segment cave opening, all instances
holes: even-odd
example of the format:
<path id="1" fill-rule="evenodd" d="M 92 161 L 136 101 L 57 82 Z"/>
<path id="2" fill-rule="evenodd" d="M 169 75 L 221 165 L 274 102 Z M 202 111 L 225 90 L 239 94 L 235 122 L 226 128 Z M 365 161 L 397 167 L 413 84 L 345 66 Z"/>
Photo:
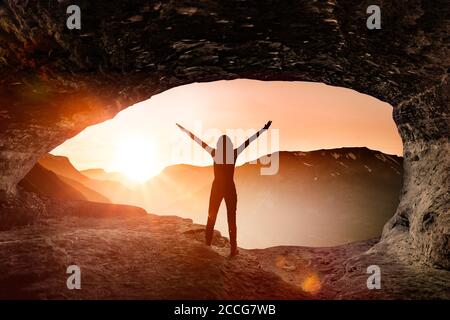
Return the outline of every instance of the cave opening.
<path id="1" fill-rule="evenodd" d="M 21 187 L 47 196 L 82 199 L 97 202 L 121 203 L 140 206 L 150 213 L 162 215 L 175 215 L 192 219 L 195 223 L 206 224 L 210 186 L 213 176 L 212 161 L 205 152 L 179 131 L 175 124 L 180 123 L 200 136 L 210 145 L 214 145 L 220 135 L 226 133 L 237 145 L 271 119 L 274 125 L 264 138 L 254 143 L 238 161 L 235 176 L 238 199 L 237 221 L 239 246 L 246 248 L 261 248 L 279 245 L 332 246 L 380 236 L 384 225 L 394 214 L 399 202 L 399 194 L 402 184 L 402 143 L 392 116 L 392 106 L 375 98 L 350 89 L 326 85 L 322 83 L 293 81 L 265 81 L 237 79 L 183 85 L 163 92 L 124 110 L 110 120 L 91 126 L 45 155 L 21 182 Z M 228 234 L 225 203 L 222 203 L 215 227 L 224 235 Z M 267 154 L 277 155 L 278 166 L 273 174 L 261 174 L 263 168 L 273 164 L 264 160 Z M 48 170 L 55 175 L 49 184 Z"/>

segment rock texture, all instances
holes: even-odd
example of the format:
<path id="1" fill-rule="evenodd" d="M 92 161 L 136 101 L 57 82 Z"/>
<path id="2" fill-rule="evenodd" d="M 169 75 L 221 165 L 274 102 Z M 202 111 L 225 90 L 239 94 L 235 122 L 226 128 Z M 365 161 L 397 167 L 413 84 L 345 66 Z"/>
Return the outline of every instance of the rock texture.
<path id="1" fill-rule="evenodd" d="M 31 227 L 1 233 L 0 238 L 0 271 L 1 299 L 8 299 L 259 299 L 263 298 L 280 299 L 286 298 L 297 299 L 306 299 L 308 295 L 297 288 L 285 282 L 273 273 L 263 270 L 254 258 L 246 254 L 241 258 L 231 259 L 227 258 L 229 247 L 226 240 L 216 235 L 214 242 L 214 250 L 203 244 L 204 232 L 204 227 L 193 225 L 190 221 L 176 217 L 161 217 L 130 212 L 114 217 L 105 214 L 103 218 L 85 216 L 82 209 L 79 215 L 66 215 L 62 212 L 56 216 L 47 216 Z M 66 286 L 66 268 L 74 263 L 82 269 L 82 290 L 68 290 Z M 103 212 L 102 208 L 108 210 L 109 205 L 99 204 L 96 213 Z"/>
<path id="2" fill-rule="evenodd" d="M 449 241 L 449 136 L 448 123 L 450 53 L 448 44 L 450 10 L 446 0 L 382 1 L 305 1 L 243 0 L 163 1 L 119 1 L 113 5 L 106 1 L 77 1 L 82 11 L 82 30 L 67 30 L 66 25 L 66 8 L 73 1 L 21 1 L 5 0 L 0 5 L 0 183 L 2 206 L 11 212 L 22 210 L 25 215 L 32 215 L 31 211 L 24 208 L 28 205 L 38 208 L 41 204 L 28 202 L 30 196 L 20 195 L 16 185 L 33 166 L 39 157 L 86 127 L 112 117 L 122 109 L 172 87 L 193 82 L 244 77 L 265 80 L 289 80 L 318 81 L 333 85 L 347 87 L 372 95 L 394 105 L 394 118 L 404 141 L 405 149 L 403 196 L 396 215 L 385 228 L 383 242 L 393 244 L 399 254 L 411 253 L 414 262 L 450 269 Z M 378 2 L 382 9 L 382 30 L 366 29 L 366 7 Z M 406 241 L 392 242 L 395 237 L 400 237 Z"/>
<path id="3" fill-rule="evenodd" d="M 190 220 L 177 217 L 160 217 L 129 209 L 111 211 L 111 204 L 96 204 L 96 209 L 85 207 L 76 212 L 66 209 L 78 206 L 74 203 L 43 217 L 29 228 L 20 228 L 0 233 L 0 299 L 247 299 L 450 299 L 450 278 L 447 271 L 425 267 L 417 268 L 401 261 L 396 261 L 388 251 L 382 254 L 373 250 L 365 253 L 377 240 L 372 240 L 331 248 L 280 247 L 258 250 L 240 250 L 240 255 L 230 259 L 228 241 L 216 232 L 211 249 L 204 244 L 204 226 L 193 224 Z M 376 264 L 381 268 L 381 290 L 367 290 L 367 265 Z M 78 265 L 81 270 L 81 290 L 68 290 L 66 286 L 68 265 Z M 85 212 L 96 212 L 89 216 Z"/>

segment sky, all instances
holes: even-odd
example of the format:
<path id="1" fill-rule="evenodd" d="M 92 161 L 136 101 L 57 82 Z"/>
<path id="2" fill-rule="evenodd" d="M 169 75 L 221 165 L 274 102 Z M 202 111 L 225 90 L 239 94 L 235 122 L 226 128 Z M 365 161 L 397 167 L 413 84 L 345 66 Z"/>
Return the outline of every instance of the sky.
<path id="1" fill-rule="evenodd" d="M 263 81 L 240 79 L 236 80 L 191 84 L 174 88 L 128 108 L 119 113 L 112 119 L 87 128 L 79 134 L 56 148 L 51 154 L 68 156 L 77 169 L 102 168 L 110 172 L 119 172 L 136 181 L 143 182 L 157 174 L 167 166 L 180 163 L 199 165 L 211 165 L 212 160 L 206 152 L 188 138 L 175 124 L 179 123 L 193 132 L 213 147 L 221 134 L 228 134 L 236 147 L 269 120 L 273 121 L 271 129 L 260 137 L 239 160 L 239 164 L 278 150 L 303 151 L 344 147 L 363 146 L 390 154 L 402 155 L 402 143 L 393 119 L 391 106 L 373 97 L 349 89 L 308 82 Z"/>

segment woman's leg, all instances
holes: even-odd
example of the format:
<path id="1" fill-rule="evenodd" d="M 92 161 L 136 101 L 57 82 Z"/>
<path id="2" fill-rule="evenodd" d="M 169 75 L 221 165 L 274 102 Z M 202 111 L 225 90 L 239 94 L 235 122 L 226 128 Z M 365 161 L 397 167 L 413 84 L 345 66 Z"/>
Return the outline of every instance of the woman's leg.
<path id="1" fill-rule="evenodd" d="M 233 184 L 227 191 L 225 196 L 225 200 L 227 208 L 227 218 L 228 222 L 229 234 L 231 250 L 231 255 L 235 255 L 237 252 L 237 232 L 236 219 L 237 201 L 237 197 L 236 190 Z"/>
<path id="2" fill-rule="evenodd" d="M 223 192 L 217 186 L 214 182 L 211 189 L 209 204 L 208 215 L 205 236 L 206 243 L 209 247 L 211 245 L 213 236 L 214 228 L 220 204 L 223 198 Z"/>

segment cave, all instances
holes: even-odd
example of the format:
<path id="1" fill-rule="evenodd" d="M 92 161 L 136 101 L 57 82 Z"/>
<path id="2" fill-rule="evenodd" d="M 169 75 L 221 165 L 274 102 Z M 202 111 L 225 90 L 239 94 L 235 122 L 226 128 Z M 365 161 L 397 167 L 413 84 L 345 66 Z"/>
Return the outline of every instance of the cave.
<path id="1" fill-rule="evenodd" d="M 87 128 L 40 159 L 37 164 L 55 173 L 85 195 L 88 200 L 134 205 L 159 215 L 173 215 L 190 219 L 199 224 L 205 224 L 212 175 L 212 158 L 188 138 L 174 124 L 181 123 L 212 147 L 225 132 L 236 147 L 270 118 L 273 122 L 272 129 L 243 152 L 236 163 L 234 179 L 238 196 L 237 218 L 239 247 L 253 249 L 286 245 L 318 247 L 329 247 L 379 237 L 383 226 L 393 215 L 397 207 L 402 178 L 402 143 L 392 116 L 392 106 L 356 91 L 317 83 L 290 81 L 264 81 L 238 79 L 234 80 L 197 83 L 173 88 L 121 111 L 114 118 Z M 36 168 L 18 184 L 29 191 L 49 196 L 58 196 L 52 191 L 50 181 L 38 175 Z M 228 234 L 226 205 L 222 202 L 214 228 L 224 235 Z M 85 187 L 100 194 L 95 195 L 74 183 L 74 179 Z M 75 169 L 95 182 L 82 177 Z"/>
<path id="2" fill-rule="evenodd" d="M 0 108 L 0 151 L 1 229 L 31 224 L 53 208 L 34 194 L 25 192 L 16 186 L 41 156 L 89 126 L 111 118 L 123 109 L 173 87 L 196 82 L 243 78 L 262 80 L 309 81 L 349 88 L 371 95 L 393 106 L 393 117 L 403 141 L 404 149 L 404 175 L 400 203 L 395 214 L 385 226 L 381 240 L 372 246 L 368 253 L 386 255 L 386 266 L 396 260 L 435 272 L 447 280 L 450 267 L 449 164 L 448 120 L 450 53 L 447 45 L 449 28 L 449 11 L 444 1 L 377 1 L 382 9 L 382 30 L 369 30 L 366 26 L 366 8 L 375 1 L 320 2 L 300 1 L 284 1 L 275 5 L 271 0 L 221 1 L 211 0 L 198 3 L 191 1 L 150 2 L 146 1 L 120 1 L 115 7 L 99 2 L 80 1 L 83 27 L 79 30 L 67 30 L 65 21 L 68 1 L 48 2 L 18 2 L 10 0 L 0 5 Z M 365 268 L 346 269 L 344 278 Z"/>

